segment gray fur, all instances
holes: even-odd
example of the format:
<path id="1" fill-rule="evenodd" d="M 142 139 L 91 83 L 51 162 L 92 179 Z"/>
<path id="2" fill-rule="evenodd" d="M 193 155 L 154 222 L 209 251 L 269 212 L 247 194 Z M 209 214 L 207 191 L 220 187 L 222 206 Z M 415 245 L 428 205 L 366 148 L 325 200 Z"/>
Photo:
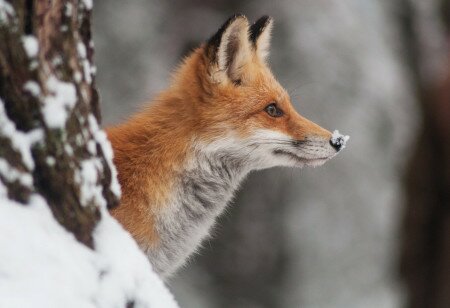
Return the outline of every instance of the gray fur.
<path id="1" fill-rule="evenodd" d="M 208 237 L 210 229 L 213 225 L 217 216 L 221 213 L 232 198 L 234 192 L 247 172 L 243 167 L 243 162 L 229 155 L 216 155 L 208 156 L 200 153 L 190 169 L 180 173 L 175 195 L 167 212 L 160 215 L 157 220 L 156 225 L 157 232 L 160 236 L 160 246 L 156 249 L 148 249 L 147 253 L 155 269 L 161 276 L 166 277 L 172 273 L 186 261 L 187 257 L 193 253 L 204 238 Z"/>
<path id="2" fill-rule="evenodd" d="M 197 248 L 203 239 L 207 238 L 216 218 L 224 209 L 233 196 L 240 183 L 249 171 L 277 166 L 291 166 L 318 165 L 335 155 L 336 151 L 326 139 L 309 139 L 305 141 L 293 141 L 290 137 L 271 131 L 261 131 L 247 139 L 234 139 L 226 136 L 210 144 L 197 146 L 197 150 L 193 156 L 194 160 L 187 163 L 183 170 L 178 170 L 178 175 L 172 197 L 157 215 L 156 220 L 156 230 L 160 238 L 158 246 L 145 249 L 155 270 L 163 277 L 167 277 L 184 264 L 186 260 Z"/>

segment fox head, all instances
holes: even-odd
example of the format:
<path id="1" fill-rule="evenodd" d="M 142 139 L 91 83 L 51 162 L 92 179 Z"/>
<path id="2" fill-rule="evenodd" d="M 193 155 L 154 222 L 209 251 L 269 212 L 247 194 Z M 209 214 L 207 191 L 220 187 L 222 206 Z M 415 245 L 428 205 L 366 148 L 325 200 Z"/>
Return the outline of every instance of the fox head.
<path id="1" fill-rule="evenodd" d="M 327 130 L 303 117 L 295 111 L 287 91 L 277 82 L 267 63 L 273 21 L 271 17 L 263 16 L 251 26 L 244 15 L 235 15 L 228 19 L 210 39 L 187 58 L 176 75 L 176 84 L 183 94 L 185 101 L 189 101 L 189 114 L 195 123 L 196 141 L 199 151 L 237 159 L 243 159 L 253 170 L 278 166 L 289 166 L 320 165 L 335 155 L 343 146 L 347 138 L 338 134 L 333 135 Z"/>
<path id="2" fill-rule="evenodd" d="M 345 144 L 347 137 L 326 130 L 301 116 L 294 110 L 288 94 L 273 76 L 267 64 L 272 22 L 271 17 L 263 17 L 251 26 L 243 15 L 232 17 L 204 44 L 187 57 L 175 74 L 171 86 L 161 93 L 153 103 L 121 125 L 108 129 L 108 134 L 114 148 L 115 162 L 123 192 L 121 205 L 111 212 L 130 231 L 149 257 L 155 269 L 163 276 L 167 276 L 183 263 L 207 234 L 217 215 L 222 211 L 240 182 L 249 171 L 277 166 L 291 166 L 320 165 L 335 155 Z"/>

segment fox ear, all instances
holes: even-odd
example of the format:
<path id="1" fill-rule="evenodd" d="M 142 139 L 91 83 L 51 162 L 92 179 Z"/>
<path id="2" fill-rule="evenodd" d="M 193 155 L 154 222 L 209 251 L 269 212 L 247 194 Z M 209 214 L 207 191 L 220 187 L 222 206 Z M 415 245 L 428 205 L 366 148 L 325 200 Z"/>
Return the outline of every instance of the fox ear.
<path id="1" fill-rule="evenodd" d="M 270 42 L 273 25 L 273 18 L 266 15 L 257 20 L 250 28 L 250 38 L 253 48 L 260 59 L 264 61 L 266 60 L 269 54 Z"/>
<path id="2" fill-rule="evenodd" d="M 225 22 L 215 35 L 214 35 L 208 40 L 207 47 L 207 54 L 210 60 L 213 78 L 216 80 L 221 81 L 220 79 L 228 77 L 235 83 L 239 83 L 240 81 L 245 64 L 251 60 L 251 50 L 249 38 L 249 26 L 247 18 L 243 15 L 234 15 Z"/>

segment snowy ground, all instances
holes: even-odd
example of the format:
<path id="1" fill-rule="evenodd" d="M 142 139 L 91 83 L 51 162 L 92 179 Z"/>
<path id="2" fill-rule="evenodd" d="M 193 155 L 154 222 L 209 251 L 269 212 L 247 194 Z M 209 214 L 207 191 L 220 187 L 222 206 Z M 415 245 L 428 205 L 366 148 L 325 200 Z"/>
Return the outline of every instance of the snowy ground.
<path id="1" fill-rule="evenodd" d="M 106 212 L 102 212 L 102 218 L 94 233 L 95 252 L 76 241 L 72 234 L 63 229 L 55 220 L 44 200 L 38 196 L 32 196 L 29 205 L 24 205 L 8 200 L 5 195 L 0 195 L 0 307 L 56 307 L 76 308 L 87 307 L 125 307 L 128 302 L 134 301 L 135 307 L 178 307 L 172 296 L 163 283 L 153 271 L 146 257 L 141 253 L 129 234 Z"/>

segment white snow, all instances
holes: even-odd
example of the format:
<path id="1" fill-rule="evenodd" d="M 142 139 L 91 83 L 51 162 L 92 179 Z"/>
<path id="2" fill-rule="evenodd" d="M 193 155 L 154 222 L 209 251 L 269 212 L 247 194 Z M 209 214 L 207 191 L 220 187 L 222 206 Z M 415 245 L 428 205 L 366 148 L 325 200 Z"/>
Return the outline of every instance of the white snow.
<path id="1" fill-rule="evenodd" d="M 104 207 L 106 206 L 106 201 L 103 196 L 102 191 L 102 187 L 99 183 L 98 176 L 99 172 L 103 172 L 103 167 L 99 158 L 91 158 L 85 160 L 81 162 L 80 170 L 75 170 L 75 181 L 80 184 L 80 200 L 81 204 L 85 206 L 89 205 L 92 201 Z"/>
<path id="2" fill-rule="evenodd" d="M 97 150 L 95 141 L 93 140 L 89 140 L 87 143 L 87 148 L 90 153 L 90 154 L 95 155 L 97 154 Z"/>
<path id="3" fill-rule="evenodd" d="M 85 6 L 87 10 L 91 10 L 93 6 L 93 0 L 85 0 L 83 1 Z"/>
<path id="4" fill-rule="evenodd" d="M 38 83 L 34 81 L 28 81 L 24 84 L 23 89 L 26 91 L 32 94 L 33 96 L 38 97 L 41 93 L 40 87 Z"/>
<path id="5" fill-rule="evenodd" d="M 12 144 L 13 149 L 20 153 L 22 160 L 26 167 L 30 170 L 34 169 L 34 162 L 32 158 L 31 151 L 31 146 L 36 143 L 43 139 L 43 131 L 39 129 L 33 130 L 27 133 L 22 132 L 16 129 L 15 123 L 12 122 L 8 117 L 5 111 L 3 102 L 0 98 L 0 136 L 4 136 L 10 140 Z"/>
<path id="6" fill-rule="evenodd" d="M 78 42 L 77 46 L 77 50 L 80 57 L 82 58 L 86 58 L 87 52 L 86 54 L 86 49 L 83 43 L 79 42 Z"/>
<path id="7" fill-rule="evenodd" d="M 63 62 L 63 60 L 61 56 L 56 56 L 52 59 L 52 63 L 55 67 L 61 65 Z"/>
<path id="8" fill-rule="evenodd" d="M 65 15 L 69 17 L 72 15 L 73 6 L 72 3 L 66 3 L 65 11 Z"/>
<path id="9" fill-rule="evenodd" d="M 178 306 L 157 275 L 154 273 L 148 260 L 144 254 L 140 252 L 137 245 L 128 232 L 124 231 L 121 225 L 115 220 L 105 211 L 102 211 L 102 221 L 98 225 L 94 233 L 94 240 L 96 249 L 99 256 L 105 261 L 102 265 L 104 272 L 99 292 L 98 303 L 99 307 L 114 307 L 119 303 L 125 303 L 128 298 L 135 298 L 135 307 L 156 307 L 169 308 Z"/>
<path id="10" fill-rule="evenodd" d="M 36 69 L 37 67 L 38 69 L 39 63 L 37 60 L 38 59 L 33 59 L 30 61 L 29 68 L 32 71 Z"/>
<path id="11" fill-rule="evenodd" d="M 55 158 L 51 156 L 48 156 L 46 159 L 46 163 L 50 166 L 54 166 L 56 162 Z"/>
<path id="12" fill-rule="evenodd" d="M 68 113 L 75 105 L 77 98 L 76 94 L 76 90 L 73 84 L 59 80 L 52 75 L 47 81 L 47 87 L 52 93 L 43 99 L 45 103 L 42 109 L 43 116 L 45 121 L 49 128 L 64 128 L 68 117 Z"/>
<path id="13" fill-rule="evenodd" d="M 86 81 L 86 82 L 90 84 L 92 81 L 91 73 L 92 69 L 91 68 L 88 60 L 86 59 L 82 61 L 83 69 Z"/>
<path id="14" fill-rule="evenodd" d="M 13 7 L 7 2 L 3 0 L 0 0 L 0 24 L 2 24 L 7 23 L 8 17 L 8 15 L 13 16 L 15 12 L 14 11 Z"/>
<path id="15" fill-rule="evenodd" d="M 135 300 L 135 308 L 171 308 L 178 307 L 172 296 L 162 282 L 152 270 L 150 265 L 131 237 L 109 214 L 106 210 L 102 210 L 102 218 L 93 234 L 96 250 L 92 250 L 81 244 L 68 232 L 56 222 L 44 199 L 37 195 L 32 196 L 28 205 L 23 205 L 7 199 L 4 194 L 0 194 L 0 307 L 20 307 L 24 308 L 39 307 L 56 308 L 63 307 L 67 308 L 122 307 L 131 299 Z M 0 193 L 2 185 L 0 181 Z"/>
<path id="16" fill-rule="evenodd" d="M 74 151 L 71 145 L 66 143 L 64 146 L 64 150 L 69 156 L 73 156 L 74 152 Z"/>
<path id="17" fill-rule="evenodd" d="M 76 71 L 73 76 L 74 76 L 74 80 L 78 83 L 82 80 L 82 76 L 80 72 L 78 71 Z"/>
<path id="18" fill-rule="evenodd" d="M 72 235 L 66 231 L 56 222 L 43 199 L 38 196 L 34 196 L 29 205 L 25 206 L 4 198 L 1 200 L 0 213 L 0 270 L 0 307 L 94 307 L 92 301 L 98 282 L 98 274 L 95 268 L 96 264 L 95 255 L 88 248 L 78 244 Z"/>
<path id="19" fill-rule="evenodd" d="M 0 157 L 0 175 L 7 181 L 11 183 L 17 181 L 19 181 L 21 185 L 31 188 L 33 184 L 33 179 L 29 173 L 24 173 L 11 166 L 10 165 L 6 160 Z"/>
<path id="20" fill-rule="evenodd" d="M 94 138 L 99 145 L 102 149 L 104 156 L 109 167 L 112 175 L 112 179 L 110 189 L 116 196 L 120 198 L 121 194 L 121 190 L 120 185 L 117 179 L 117 170 L 113 162 L 113 151 L 110 143 L 105 132 L 99 128 L 98 123 L 95 117 L 91 113 L 88 117 L 89 126 Z"/>
<path id="21" fill-rule="evenodd" d="M 92 81 L 91 72 L 92 70 L 89 62 L 87 58 L 87 52 L 86 47 L 82 42 L 78 42 L 77 47 L 78 54 L 82 60 L 81 65 L 82 63 L 85 78 L 86 82 L 90 84 Z"/>
<path id="22" fill-rule="evenodd" d="M 338 130 L 334 130 L 332 135 L 331 142 L 332 143 L 337 145 L 341 145 L 341 149 L 344 149 L 346 145 L 346 143 L 350 138 L 350 136 L 340 134 Z"/>
<path id="23" fill-rule="evenodd" d="M 31 35 L 27 35 L 22 37 L 22 42 L 24 46 L 26 52 L 29 58 L 34 58 L 37 56 L 39 48 L 38 42 L 35 36 Z"/>

